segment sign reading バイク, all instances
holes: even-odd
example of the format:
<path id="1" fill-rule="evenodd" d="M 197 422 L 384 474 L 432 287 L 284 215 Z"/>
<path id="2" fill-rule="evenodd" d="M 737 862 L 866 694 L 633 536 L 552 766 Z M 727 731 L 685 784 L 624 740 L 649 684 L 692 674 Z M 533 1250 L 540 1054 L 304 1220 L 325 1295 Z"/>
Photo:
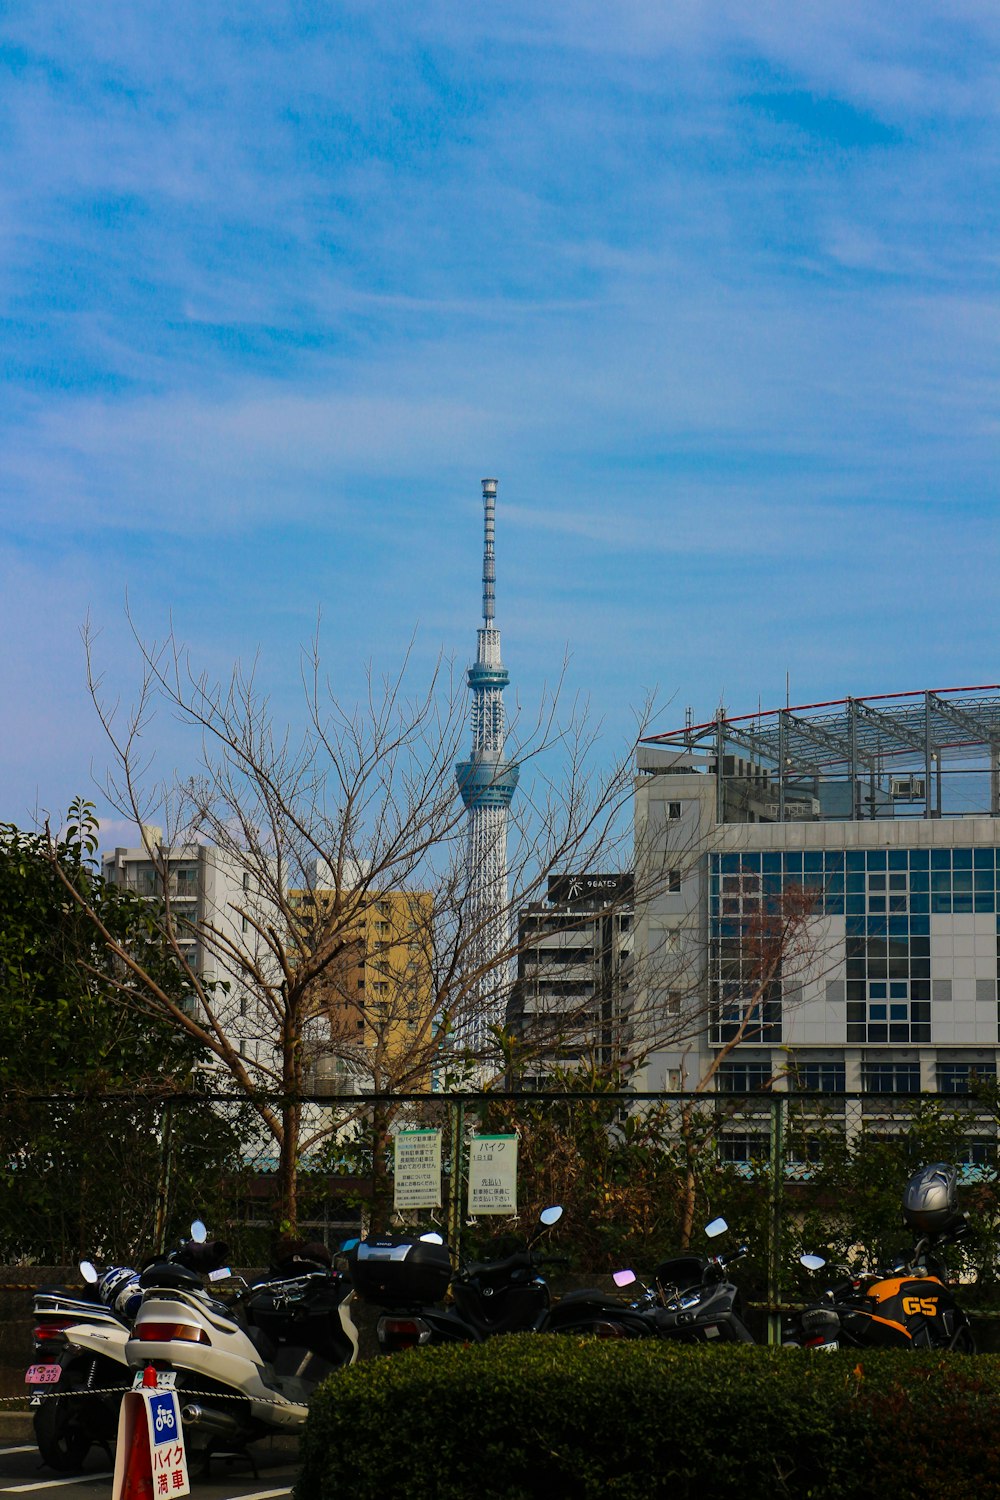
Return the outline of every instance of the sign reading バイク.
<path id="1" fill-rule="evenodd" d="M 470 1214 L 511 1214 L 517 1211 L 517 1153 L 518 1139 L 516 1135 L 478 1135 L 472 1137 L 469 1150 L 469 1176 L 468 1209 Z"/>

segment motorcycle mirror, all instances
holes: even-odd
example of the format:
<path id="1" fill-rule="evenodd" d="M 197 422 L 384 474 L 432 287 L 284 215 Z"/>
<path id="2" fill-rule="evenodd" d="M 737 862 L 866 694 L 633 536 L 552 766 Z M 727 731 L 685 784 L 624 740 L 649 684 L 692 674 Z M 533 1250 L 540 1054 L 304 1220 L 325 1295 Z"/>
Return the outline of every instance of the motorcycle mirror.
<path id="1" fill-rule="evenodd" d="M 79 1269 L 84 1281 L 91 1285 L 96 1284 L 99 1278 L 95 1266 L 88 1260 L 79 1262 Z"/>
<path id="2" fill-rule="evenodd" d="M 806 1253 L 799 1257 L 800 1263 L 807 1269 L 811 1271 L 817 1271 L 821 1269 L 825 1266 L 826 1262 L 824 1257 L 817 1255 Z"/>
<path id="3" fill-rule="evenodd" d="M 633 1284 L 636 1280 L 636 1275 L 631 1269 L 622 1269 L 613 1273 L 613 1279 L 617 1287 L 621 1288 Z"/>
<path id="4" fill-rule="evenodd" d="M 704 1231 L 707 1237 L 714 1238 L 725 1232 L 729 1227 L 727 1222 L 723 1217 L 718 1217 L 710 1222 L 706 1227 Z"/>
<path id="5" fill-rule="evenodd" d="M 444 1242 L 442 1235 L 434 1230 L 423 1234 L 419 1237 L 421 1242 L 442 1245 Z"/>
<path id="6" fill-rule="evenodd" d="M 207 1227 L 201 1219 L 197 1219 L 190 1225 L 190 1237 L 193 1242 L 201 1244 L 206 1242 L 208 1235 Z"/>
<path id="7" fill-rule="evenodd" d="M 563 1214 L 563 1210 L 561 1206 L 555 1205 L 542 1210 L 539 1216 L 539 1222 L 547 1227 L 552 1225 L 559 1221 Z"/>

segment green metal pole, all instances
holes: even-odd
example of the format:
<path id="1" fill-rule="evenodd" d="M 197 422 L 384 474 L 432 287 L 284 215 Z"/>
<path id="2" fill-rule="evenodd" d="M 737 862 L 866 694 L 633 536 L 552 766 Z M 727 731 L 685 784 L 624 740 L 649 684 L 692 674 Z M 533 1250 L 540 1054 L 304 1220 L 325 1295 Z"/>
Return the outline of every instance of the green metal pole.
<path id="1" fill-rule="evenodd" d="M 781 1298 L 782 1264 L 782 1231 L 785 1137 L 787 1098 L 782 1092 L 771 1095 L 771 1180 L 770 1227 L 768 1254 L 768 1345 L 781 1345 L 781 1314 L 774 1309 Z"/>
<path id="2" fill-rule="evenodd" d="M 464 1100 L 458 1099 L 453 1106 L 452 1115 L 452 1158 L 451 1191 L 449 1207 L 449 1241 L 455 1265 L 460 1264 L 460 1258 L 462 1231 L 462 1205 L 464 1126 Z"/>
<path id="3" fill-rule="evenodd" d="M 165 1255 L 171 1171 L 172 1149 L 172 1121 L 173 1113 L 171 1100 L 164 1101 L 161 1117 L 161 1147 L 155 1209 L 154 1243 L 160 1255 Z"/>

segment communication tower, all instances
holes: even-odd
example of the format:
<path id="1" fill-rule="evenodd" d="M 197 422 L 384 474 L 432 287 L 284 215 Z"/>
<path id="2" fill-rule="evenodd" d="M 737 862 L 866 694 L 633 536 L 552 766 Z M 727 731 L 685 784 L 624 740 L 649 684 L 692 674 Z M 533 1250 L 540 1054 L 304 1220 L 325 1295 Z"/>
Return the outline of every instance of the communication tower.
<path id="1" fill-rule="evenodd" d="M 518 767 L 505 759 L 505 719 L 502 693 L 510 678 L 501 661 L 500 630 L 495 624 L 495 519 L 497 479 L 482 479 L 484 513 L 483 624 L 478 630 L 476 660 L 467 672 L 472 698 L 471 712 L 472 748 L 469 758 L 456 765 L 457 782 L 468 813 L 469 960 L 476 993 L 470 997 L 469 1017 L 455 1039 L 480 1054 L 488 1044 L 488 1027 L 504 1022 L 509 963 L 503 956 L 510 942 L 507 842 L 509 810 L 518 779 Z"/>

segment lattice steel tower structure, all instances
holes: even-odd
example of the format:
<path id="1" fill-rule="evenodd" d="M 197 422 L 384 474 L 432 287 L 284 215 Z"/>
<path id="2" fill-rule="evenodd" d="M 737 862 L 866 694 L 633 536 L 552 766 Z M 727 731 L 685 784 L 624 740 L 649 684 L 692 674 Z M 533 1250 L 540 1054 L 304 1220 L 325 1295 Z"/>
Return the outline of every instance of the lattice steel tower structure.
<path id="1" fill-rule="evenodd" d="M 472 747 L 469 759 L 456 764 L 457 783 L 468 812 L 469 962 L 475 977 L 476 996 L 467 1022 L 460 1027 L 456 1040 L 478 1053 L 488 1045 L 488 1027 L 504 1021 L 509 963 L 502 957 L 510 942 L 507 842 L 509 810 L 518 779 L 518 767 L 505 759 L 505 723 L 503 693 L 510 676 L 502 664 L 499 628 L 495 625 L 495 517 L 497 479 L 482 480 L 484 512 L 483 623 L 477 633 L 477 656 L 467 675 L 472 697 L 471 717 Z"/>

